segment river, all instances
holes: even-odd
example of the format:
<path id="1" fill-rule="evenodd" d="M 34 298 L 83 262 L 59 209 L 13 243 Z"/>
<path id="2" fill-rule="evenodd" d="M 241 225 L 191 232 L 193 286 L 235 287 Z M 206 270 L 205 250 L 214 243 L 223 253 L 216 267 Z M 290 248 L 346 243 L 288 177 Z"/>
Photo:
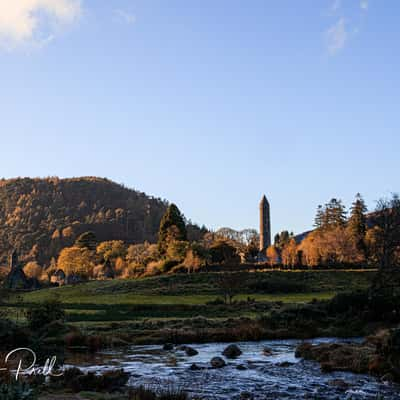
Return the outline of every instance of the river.
<path id="1" fill-rule="evenodd" d="M 129 385 L 133 386 L 144 385 L 151 388 L 176 387 L 185 390 L 199 398 L 208 399 L 239 399 L 245 397 L 244 392 L 248 392 L 256 399 L 364 399 L 382 399 L 389 400 L 400 399 L 400 386 L 381 382 L 370 376 L 344 372 L 322 373 L 318 363 L 295 358 L 295 350 L 298 340 L 276 340 L 272 341 L 248 342 L 236 343 L 244 353 L 235 360 L 227 360 L 227 366 L 220 369 L 207 369 L 195 371 L 189 369 L 193 363 L 207 368 L 212 357 L 219 356 L 228 343 L 191 344 L 200 353 L 190 358 L 182 351 L 164 351 L 161 346 L 134 346 L 116 351 L 100 352 L 93 356 L 75 355 L 67 363 L 87 370 L 99 372 L 115 368 L 122 368 L 131 374 Z M 344 341 L 339 339 L 321 338 L 311 341 L 315 343 L 338 341 Z M 272 355 L 266 356 L 262 353 L 265 346 L 272 350 Z"/>

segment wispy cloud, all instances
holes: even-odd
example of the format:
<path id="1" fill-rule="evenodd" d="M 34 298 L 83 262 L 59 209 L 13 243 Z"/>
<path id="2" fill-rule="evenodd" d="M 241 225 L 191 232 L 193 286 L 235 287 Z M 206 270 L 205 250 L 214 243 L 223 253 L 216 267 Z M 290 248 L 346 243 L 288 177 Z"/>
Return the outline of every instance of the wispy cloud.
<path id="1" fill-rule="evenodd" d="M 116 19 L 122 22 L 126 23 L 130 25 L 134 24 L 136 21 L 136 16 L 132 13 L 121 9 L 118 9 L 114 10 L 114 15 Z"/>
<path id="2" fill-rule="evenodd" d="M 335 22 L 324 32 L 324 38 L 327 50 L 330 55 L 335 55 L 348 45 L 348 44 L 354 36 L 358 35 L 361 30 L 360 26 L 365 20 L 365 16 L 369 8 L 370 0 L 356 0 L 351 4 L 350 0 L 349 0 L 348 4 L 341 0 L 330 0 L 329 12 L 328 16 L 331 18 L 335 18 Z"/>
<path id="3" fill-rule="evenodd" d="M 80 0 L 0 0 L 0 46 L 7 49 L 12 49 L 19 46 L 33 45 L 40 47 L 53 40 L 55 34 L 61 25 L 73 23 L 81 14 L 81 4 Z"/>
<path id="4" fill-rule="evenodd" d="M 369 6 L 368 1 L 369 0 L 361 0 L 360 3 L 360 7 L 363 11 L 367 11 Z"/>
<path id="5" fill-rule="evenodd" d="M 345 47 L 348 37 L 348 33 L 346 29 L 346 22 L 344 18 L 340 18 L 339 20 L 326 31 L 326 39 L 328 51 L 331 55 L 334 55 Z"/>

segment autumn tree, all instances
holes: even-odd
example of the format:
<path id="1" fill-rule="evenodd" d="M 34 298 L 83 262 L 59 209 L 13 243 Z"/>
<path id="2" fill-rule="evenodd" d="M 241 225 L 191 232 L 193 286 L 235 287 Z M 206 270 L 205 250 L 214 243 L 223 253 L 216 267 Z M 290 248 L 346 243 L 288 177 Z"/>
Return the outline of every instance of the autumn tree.
<path id="1" fill-rule="evenodd" d="M 279 264 L 279 253 L 277 249 L 274 245 L 272 245 L 268 247 L 266 251 L 266 255 L 268 262 L 270 266 L 274 266 L 278 264 Z"/>
<path id="2" fill-rule="evenodd" d="M 96 253 L 105 261 L 111 260 L 113 261 L 119 257 L 124 258 L 126 254 L 126 246 L 122 240 L 114 240 L 110 241 L 101 242 L 96 249 Z"/>
<path id="3" fill-rule="evenodd" d="M 57 262 L 58 268 L 62 269 L 67 276 L 76 275 L 85 278 L 92 276 L 93 264 L 91 259 L 93 254 L 87 248 L 83 248 L 74 246 L 65 248 L 61 251 Z"/>
<path id="4" fill-rule="evenodd" d="M 298 249 L 302 251 L 303 258 L 302 256 L 302 263 L 309 267 L 314 267 L 320 265 L 322 261 L 321 249 L 322 247 L 321 238 L 321 234 L 317 229 L 307 235 L 300 245 Z"/>
<path id="5" fill-rule="evenodd" d="M 35 261 L 30 261 L 32 262 L 28 262 L 24 267 L 23 270 L 25 274 L 28 278 L 35 278 L 39 280 L 41 279 L 43 272 L 43 268 Z"/>
<path id="6" fill-rule="evenodd" d="M 192 243 L 189 247 L 186 254 L 183 264 L 186 268 L 189 273 L 197 271 L 208 265 L 210 256 L 208 251 L 205 247 L 198 243 Z"/>
<path id="7" fill-rule="evenodd" d="M 158 240 L 158 246 L 160 254 L 164 256 L 167 251 L 168 243 L 173 240 L 182 241 L 187 241 L 187 235 L 185 223 L 184 218 L 177 206 L 174 204 L 170 204 L 161 220 L 159 229 Z"/>
<path id="8" fill-rule="evenodd" d="M 127 250 L 126 259 L 129 263 L 133 263 L 139 265 L 145 266 L 149 261 L 155 261 L 159 258 L 159 254 L 158 250 L 157 245 L 146 242 L 145 243 L 130 245 Z"/>
<path id="9" fill-rule="evenodd" d="M 238 261 L 238 256 L 235 247 L 230 244 L 226 241 L 218 240 L 211 246 L 209 250 L 210 252 L 211 262 L 219 264 L 225 263 L 226 264 Z"/>
<path id="10" fill-rule="evenodd" d="M 298 252 L 297 245 L 295 239 L 292 238 L 287 245 L 283 248 L 282 253 L 282 260 L 283 264 L 287 266 L 294 267 L 298 264 Z"/>

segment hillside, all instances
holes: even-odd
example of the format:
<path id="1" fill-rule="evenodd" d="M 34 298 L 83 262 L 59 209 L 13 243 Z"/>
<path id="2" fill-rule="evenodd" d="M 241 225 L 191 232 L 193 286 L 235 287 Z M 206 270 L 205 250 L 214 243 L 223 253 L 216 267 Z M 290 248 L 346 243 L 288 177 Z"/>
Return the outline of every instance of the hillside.
<path id="1" fill-rule="evenodd" d="M 22 260 L 26 261 L 35 259 L 44 265 L 49 263 L 52 257 L 56 257 L 62 247 L 71 245 L 79 234 L 89 230 L 94 232 L 99 240 L 123 240 L 130 243 L 147 241 L 156 242 L 160 220 L 167 207 L 167 202 L 138 191 L 129 189 L 119 184 L 103 178 L 89 177 L 63 179 L 52 177 L 43 179 L 20 178 L 0 180 L 0 262 L 4 265 L 11 250 L 16 248 Z"/>

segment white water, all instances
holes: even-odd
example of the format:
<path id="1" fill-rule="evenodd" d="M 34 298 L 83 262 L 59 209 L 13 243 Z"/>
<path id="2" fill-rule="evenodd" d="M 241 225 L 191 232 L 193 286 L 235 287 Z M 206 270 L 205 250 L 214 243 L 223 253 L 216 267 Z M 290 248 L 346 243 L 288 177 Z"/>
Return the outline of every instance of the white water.
<path id="1" fill-rule="evenodd" d="M 220 356 L 227 343 L 192 344 L 199 354 L 190 358 L 182 351 L 164 351 L 161 346 L 133 346 L 125 350 L 99 353 L 95 357 L 69 360 L 70 364 L 88 370 L 99 372 L 114 368 L 122 368 L 131 374 L 129 386 L 143 385 L 156 388 L 168 386 L 178 387 L 204 399 L 239 399 L 242 392 L 249 392 L 257 399 L 374 399 L 378 398 L 388 400 L 400 399 L 400 386 L 385 384 L 370 376 L 344 372 L 322 373 L 317 363 L 295 358 L 294 353 L 299 340 L 279 340 L 275 341 L 247 342 L 236 343 L 244 353 L 235 360 L 227 360 L 227 366 L 221 369 L 209 369 L 209 362 L 212 357 Z M 350 385 L 347 390 L 336 387 L 329 383 L 334 379 L 341 379 Z M 188 368 L 194 363 L 206 369 L 194 372 Z M 262 354 L 265 347 L 271 348 L 273 353 L 270 357 Z M 338 339 L 314 339 L 313 343 L 329 342 Z M 247 370 L 237 370 L 238 365 L 244 366 Z M 281 362 L 289 362 L 290 366 L 281 366 Z"/>

